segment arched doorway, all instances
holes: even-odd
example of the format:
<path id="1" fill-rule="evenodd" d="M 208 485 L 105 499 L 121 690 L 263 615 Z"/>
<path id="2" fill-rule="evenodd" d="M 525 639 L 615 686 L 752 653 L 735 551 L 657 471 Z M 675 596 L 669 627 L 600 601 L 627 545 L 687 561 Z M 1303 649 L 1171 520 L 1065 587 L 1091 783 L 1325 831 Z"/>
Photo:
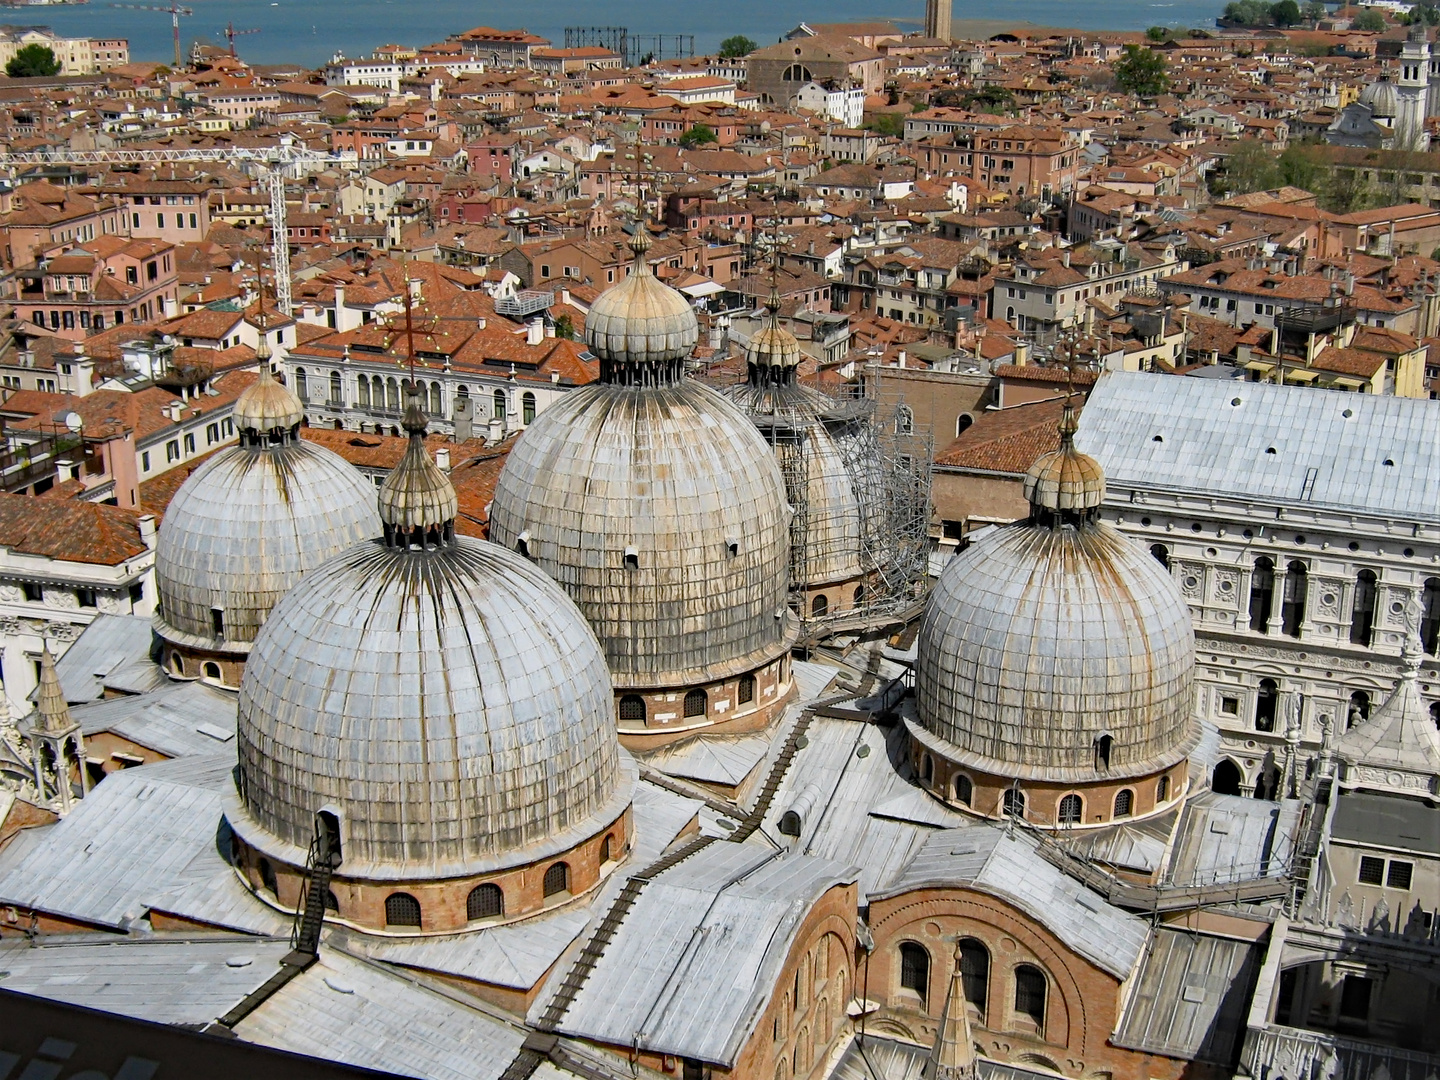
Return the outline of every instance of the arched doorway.
<path id="1" fill-rule="evenodd" d="M 1240 769 L 1234 762 L 1227 758 L 1222 760 L 1216 765 L 1212 779 L 1212 789 L 1216 794 L 1240 795 L 1243 781 L 1243 775 Z"/>

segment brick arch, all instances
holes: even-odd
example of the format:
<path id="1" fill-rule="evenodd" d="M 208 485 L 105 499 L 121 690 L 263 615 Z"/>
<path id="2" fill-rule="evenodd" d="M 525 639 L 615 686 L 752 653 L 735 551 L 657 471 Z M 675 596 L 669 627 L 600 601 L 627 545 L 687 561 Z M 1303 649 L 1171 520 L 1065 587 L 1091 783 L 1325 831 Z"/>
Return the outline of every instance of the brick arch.
<path id="1" fill-rule="evenodd" d="M 1008 974 L 1023 958 L 1016 956 L 1008 957 L 993 948 L 993 936 L 1003 934 L 1012 937 L 1046 971 L 1059 998 L 1064 1029 L 1057 1032 L 1055 1025 L 1047 1024 L 1046 1044 L 1066 1044 L 1075 1057 L 1089 1054 L 1089 1026 L 1091 1022 L 1084 990 L 1066 963 L 1066 955 L 1074 955 L 1076 961 L 1095 970 L 1101 970 L 1077 954 L 1063 953 L 1047 941 L 1048 932 L 1038 928 L 1038 922 L 1011 907 L 1001 898 L 990 898 L 993 907 L 978 901 L 955 896 L 924 898 L 902 905 L 870 925 L 880 952 L 907 937 L 924 921 L 938 919 L 961 920 L 968 928 L 983 927 L 994 934 L 974 934 L 992 948 L 992 977 L 1001 970 L 1007 973 L 1007 993 L 1013 991 Z M 948 952 L 941 962 L 948 968 L 950 957 Z M 1047 1013 L 1056 1006 L 1047 1002 Z"/>

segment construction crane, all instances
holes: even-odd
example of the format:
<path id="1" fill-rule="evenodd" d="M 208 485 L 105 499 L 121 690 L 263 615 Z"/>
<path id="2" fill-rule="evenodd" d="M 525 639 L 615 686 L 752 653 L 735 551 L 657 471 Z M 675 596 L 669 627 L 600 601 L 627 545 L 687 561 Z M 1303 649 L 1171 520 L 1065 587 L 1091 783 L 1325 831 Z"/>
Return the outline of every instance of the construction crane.
<path id="1" fill-rule="evenodd" d="M 293 306 L 285 194 L 286 180 L 299 174 L 302 168 L 359 165 L 355 155 L 313 150 L 299 143 L 290 135 L 281 135 L 278 143 L 271 146 L 77 151 L 58 147 L 36 152 L 0 152 L 0 170 L 31 164 L 167 164 L 189 162 L 238 164 L 264 173 L 269 190 L 276 306 L 287 316 L 293 315 Z"/>
<path id="2" fill-rule="evenodd" d="M 182 68 L 179 19 L 183 16 L 188 17 L 194 14 L 193 10 L 179 4 L 177 0 L 173 0 L 168 6 L 124 3 L 111 3 L 111 7 L 124 9 L 163 12 L 171 15 L 174 44 L 174 60 L 176 69 Z"/>
<path id="3" fill-rule="evenodd" d="M 261 32 L 259 28 L 236 30 L 233 25 L 233 21 L 230 21 L 223 32 L 229 43 L 229 53 L 232 58 L 236 57 L 235 37 L 258 33 Z"/>

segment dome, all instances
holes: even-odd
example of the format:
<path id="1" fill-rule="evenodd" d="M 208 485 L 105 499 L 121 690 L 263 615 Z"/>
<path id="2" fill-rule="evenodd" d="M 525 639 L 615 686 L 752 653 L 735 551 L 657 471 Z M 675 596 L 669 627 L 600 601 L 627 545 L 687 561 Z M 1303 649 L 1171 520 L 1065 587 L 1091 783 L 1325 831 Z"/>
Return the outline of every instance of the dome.
<path id="1" fill-rule="evenodd" d="M 681 376 L 671 384 L 643 388 L 605 383 L 575 389 L 540 414 L 518 439 L 499 478 L 490 512 L 490 537 L 506 548 L 522 549 L 567 590 L 603 642 L 617 686 L 675 686 L 722 678 L 773 659 L 786 649 L 790 510 L 777 460 L 750 420 L 715 390 Z"/>
<path id="2" fill-rule="evenodd" d="M 402 460 L 381 485 L 377 498 L 380 514 L 387 528 L 408 532 L 432 530 L 454 520 L 458 512 L 458 496 L 448 478 L 431 462 L 423 440 L 427 421 L 418 403 L 411 399 L 401 421 L 412 437 Z"/>
<path id="3" fill-rule="evenodd" d="M 685 296 L 656 279 L 643 254 L 651 245 L 643 221 L 630 242 L 636 258 L 629 275 L 620 283 L 601 294 L 591 306 L 586 316 L 585 336 L 588 347 L 601 361 L 603 367 L 612 362 L 624 362 L 630 365 L 678 363 L 689 357 L 698 339 L 698 322 L 692 306 Z"/>
<path id="4" fill-rule="evenodd" d="M 1394 84 L 1385 77 L 1367 85 L 1359 97 L 1360 103 L 1366 105 L 1371 109 L 1372 117 L 1378 119 L 1395 118 L 1399 112 L 1398 97 Z"/>
<path id="5" fill-rule="evenodd" d="M 1062 450 L 1038 461 L 1025 485 L 1033 495 L 1031 519 L 1005 527 L 950 560 L 927 604 L 919 636 L 915 703 L 921 727 L 955 749 L 955 761 L 997 775 L 1061 783 L 1095 779 L 1103 763 L 1105 776 L 1139 776 L 1184 760 L 1199 735 L 1192 718 L 1195 645 L 1188 607 L 1168 572 L 1147 552 L 1094 515 L 1105 480 L 1098 464 L 1072 447 L 1073 419 L 1062 430 Z"/>
<path id="6" fill-rule="evenodd" d="M 796 369 L 803 359 L 798 339 L 793 333 L 778 322 L 780 296 L 773 290 L 768 302 L 769 316 L 764 326 L 752 336 L 746 350 L 746 359 L 752 382 L 759 375 L 767 374 L 773 369 Z"/>
<path id="7" fill-rule="evenodd" d="M 796 513 L 796 524 L 803 527 L 803 562 L 795 568 L 807 584 L 844 580 L 861 576 L 859 556 L 861 544 L 860 509 L 852 477 L 833 438 L 823 424 L 814 423 L 805 427 L 801 436 L 805 443 L 776 444 L 776 453 L 781 459 L 783 472 L 793 477 L 792 484 L 804 487 L 803 502 L 792 496 L 792 503 L 801 507 Z M 786 457 L 795 457 L 793 469 L 786 465 Z"/>
<path id="8" fill-rule="evenodd" d="M 273 378 L 270 365 L 270 351 L 263 335 L 257 353 L 260 365 L 259 379 L 237 398 L 233 411 L 233 421 L 237 430 L 243 432 L 268 433 L 272 431 L 291 431 L 303 421 L 303 407 L 297 396 L 287 387 Z"/>
<path id="9" fill-rule="evenodd" d="M 346 876 L 377 878 L 446 878 L 526 863 L 564 849 L 612 821 L 629 805 L 631 782 L 614 733 L 612 687 L 599 644 L 575 605 L 538 568 L 492 544 L 454 536 L 451 521 L 409 529 L 393 515 L 385 520 L 386 538 L 354 545 L 305 578 L 272 612 L 252 651 L 240 690 L 238 711 L 239 797 L 232 824 L 245 841 L 303 865 L 318 810 L 331 810 L 340 821 Z M 412 428 L 412 450 L 395 470 L 403 490 L 449 488 Z"/>
<path id="10" fill-rule="evenodd" d="M 241 444 L 223 449 L 199 466 L 170 501 L 159 530 L 155 573 L 161 607 L 155 625 L 163 639 L 190 647 L 244 652 L 275 605 L 307 573 L 348 546 L 380 532 L 373 484 L 336 454 L 282 432 L 273 444 L 265 434 L 250 438 L 242 428 Z M 264 382 L 288 394 L 284 387 L 261 376 Z"/>
<path id="11" fill-rule="evenodd" d="M 1029 503 L 1052 512 L 1063 511 L 1088 511 L 1099 507 L 1104 500 L 1106 489 L 1103 470 L 1095 459 L 1076 450 L 1072 442 L 1076 426 L 1074 410 L 1066 405 L 1061 422 L 1062 446 L 1055 451 L 1042 455 L 1029 469 L 1023 483 L 1024 496 Z"/>

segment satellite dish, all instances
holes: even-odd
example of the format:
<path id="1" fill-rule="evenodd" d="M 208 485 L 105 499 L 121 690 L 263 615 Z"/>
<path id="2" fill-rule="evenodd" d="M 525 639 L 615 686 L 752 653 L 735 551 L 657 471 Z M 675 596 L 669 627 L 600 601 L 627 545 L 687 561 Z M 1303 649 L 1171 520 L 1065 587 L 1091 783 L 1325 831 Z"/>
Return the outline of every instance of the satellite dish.
<path id="1" fill-rule="evenodd" d="M 82 430 L 83 424 L 82 417 L 77 412 L 71 411 L 64 414 L 63 421 L 68 430 L 77 434 Z"/>

